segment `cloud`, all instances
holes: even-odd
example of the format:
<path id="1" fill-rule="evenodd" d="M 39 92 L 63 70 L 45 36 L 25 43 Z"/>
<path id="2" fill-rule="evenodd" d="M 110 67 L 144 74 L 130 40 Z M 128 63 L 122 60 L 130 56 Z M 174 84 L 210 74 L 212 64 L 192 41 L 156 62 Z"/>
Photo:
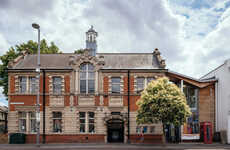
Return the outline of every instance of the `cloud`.
<path id="1" fill-rule="evenodd" d="M 2 54 L 7 51 L 10 45 L 9 44 L 3 35 L 0 33 L 0 44 L 1 42 L 0 47 L 0 55 L 4 55 Z"/>
<path id="2" fill-rule="evenodd" d="M 32 0 L 34 1 L 28 0 L 19 1 L 17 0 L 1 0 L 0 3 L 0 7 L 1 11 L 7 11 L 7 13 L 14 14 L 18 16 L 20 15 L 21 17 L 26 16 L 44 16 L 47 12 L 47 11 L 51 10 L 53 6 L 55 1 L 53 0 L 46 1 L 40 0 Z"/>
<path id="3" fill-rule="evenodd" d="M 40 23 L 41 29 L 41 38 L 46 38 L 48 42 L 54 41 L 57 46 L 64 52 L 72 52 L 77 49 L 85 47 L 85 32 L 89 29 L 90 25 L 94 25 L 95 30 L 99 32 L 98 43 L 98 52 L 151 52 L 158 47 L 166 61 L 167 67 L 175 71 L 191 76 L 198 77 L 207 72 L 213 67 L 223 63 L 225 58 L 229 57 L 227 48 L 229 31 L 229 23 L 228 14 L 230 1 L 226 0 L 214 1 L 216 0 L 205 0 L 201 2 L 184 0 L 180 1 L 174 0 L 164 0 L 160 1 L 146 0 L 145 1 L 135 0 L 130 1 L 126 0 L 85 0 L 45 1 L 37 0 L 33 1 L 27 0 L 18 1 L 14 0 L 2 0 L 0 3 L 0 42 L 6 44 L 1 44 L 0 49 L 2 55 L 4 47 L 8 48 L 10 46 L 31 40 L 37 40 L 37 32 L 30 26 L 34 22 Z"/>
<path id="4" fill-rule="evenodd" d="M 3 90 L 2 86 L 1 88 L 0 86 L 0 106 L 7 106 L 8 102 L 7 100 L 6 102 L 4 95 L 2 94 Z"/>
<path id="5" fill-rule="evenodd" d="M 91 22 L 91 24 L 95 24 L 99 33 L 99 38 L 100 42 L 99 46 L 99 51 L 108 52 L 151 52 L 158 47 L 166 59 L 171 62 L 178 60 L 184 60 L 180 52 L 182 48 L 180 44 L 180 37 L 182 33 L 181 28 L 182 24 L 180 22 L 181 17 L 173 14 L 165 1 L 158 1 L 146 0 L 143 4 L 143 1 L 135 0 L 131 2 L 126 0 L 118 0 L 114 1 L 101 0 L 97 1 L 91 1 L 90 6 L 83 13 L 84 17 L 89 19 L 87 20 Z M 116 40 L 116 44 L 112 42 Z"/>

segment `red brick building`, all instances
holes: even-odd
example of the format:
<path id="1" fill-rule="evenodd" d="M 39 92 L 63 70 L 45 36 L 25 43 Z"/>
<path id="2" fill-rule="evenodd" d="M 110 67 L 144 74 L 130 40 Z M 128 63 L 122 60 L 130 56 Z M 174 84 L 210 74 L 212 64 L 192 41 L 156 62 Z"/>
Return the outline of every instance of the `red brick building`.
<path id="1" fill-rule="evenodd" d="M 165 69 L 165 61 L 161 58 L 159 50 L 155 49 L 153 53 L 96 53 L 97 46 L 96 41 L 97 34 L 92 27 L 87 33 L 86 48 L 83 54 L 66 53 L 60 54 L 41 54 L 40 95 L 40 121 L 41 119 L 40 127 L 41 139 L 48 143 L 63 143 L 70 142 L 74 143 L 85 142 L 125 142 L 129 141 L 135 143 L 145 142 L 146 143 L 161 143 L 162 139 L 162 130 L 160 124 L 146 124 L 139 126 L 136 123 L 136 119 L 137 109 L 136 102 L 140 97 L 140 93 L 150 81 L 160 77 L 167 76 L 174 82 L 184 90 L 189 104 L 193 113 L 188 122 L 181 131 L 190 134 L 195 134 L 199 133 L 199 122 L 204 121 L 211 121 L 214 125 L 215 117 L 215 93 L 214 85 L 215 80 L 200 81 Z M 9 133 L 15 133 L 20 132 L 26 134 L 26 143 L 34 143 L 36 136 L 36 126 L 35 109 L 37 88 L 36 87 L 36 69 L 37 55 L 26 54 L 17 58 L 8 64 L 9 86 L 9 91 L 8 95 L 9 103 L 8 127 Z"/>

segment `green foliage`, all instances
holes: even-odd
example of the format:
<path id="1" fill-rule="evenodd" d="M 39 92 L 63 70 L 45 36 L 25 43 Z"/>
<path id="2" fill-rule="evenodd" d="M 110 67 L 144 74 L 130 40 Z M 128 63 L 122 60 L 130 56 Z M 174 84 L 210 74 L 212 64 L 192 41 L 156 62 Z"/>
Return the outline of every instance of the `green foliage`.
<path id="1" fill-rule="evenodd" d="M 77 54 L 83 54 L 84 53 L 84 49 L 77 49 L 79 50 L 75 50 L 74 53 Z"/>
<path id="2" fill-rule="evenodd" d="M 23 51 L 27 51 L 27 53 L 32 54 L 36 54 L 38 49 L 38 43 L 31 40 L 26 43 L 18 44 L 20 45 L 15 45 L 15 47 L 11 47 L 3 56 L 0 56 L 0 61 L 1 59 L 2 64 L 0 64 L 0 78 L 1 78 L 0 82 L 0 86 L 3 87 L 3 93 L 7 98 L 8 88 L 8 78 L 7 67 L 8 63 L 16 58 L 20 55 L 22 55 Z M 47 43 L 45 39 L 43 39 L 42 41 L 41 39 L 40 49 L 42 54 L 60 53 L 62 53 L 61 52 L 57 46 L 52 42 L 51 41 L 50 47 Z"/>
<path id="3" fill-rule="evenodd" d="M 160 122 L 164 125 L 168 124 L 181 125 L 187 120 L 185 119 L 191 115 L 191 114 L 189 106 L 187 105 L 185 96 L 177 86 L 173 83 L 169 82 L 168 78 L 164 77 L 163 77 L 149 83 L 146 89 L 142 92 L 141 97 L 137 102 L 137 104 L 139 108 L 138 110 L 137 121 L 138 124 L 149 123 L 155 123 Z"/>

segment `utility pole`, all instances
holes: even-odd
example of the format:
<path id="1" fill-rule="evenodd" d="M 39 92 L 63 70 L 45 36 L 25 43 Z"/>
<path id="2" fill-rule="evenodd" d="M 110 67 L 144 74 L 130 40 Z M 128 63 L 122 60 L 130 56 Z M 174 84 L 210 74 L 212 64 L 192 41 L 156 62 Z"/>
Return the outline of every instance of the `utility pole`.
<path id="1" fill-rule="evenodd" d="M 32 27 L 38 30 L 38 49 L 37 64 L 36 73 L 37 71 L 37 88 L 38 86 L 37 91 L 36 107 L 36 130 L 37 128 L 36 132 L 37 130 L 36 143 L 38 147 L 40 143 L 40 100 L 39 102 L 40 96 L 40 65 L 41 67 L 40 62 L 40 28 L 39 24 L 34 23 L 33 22 Z"/>

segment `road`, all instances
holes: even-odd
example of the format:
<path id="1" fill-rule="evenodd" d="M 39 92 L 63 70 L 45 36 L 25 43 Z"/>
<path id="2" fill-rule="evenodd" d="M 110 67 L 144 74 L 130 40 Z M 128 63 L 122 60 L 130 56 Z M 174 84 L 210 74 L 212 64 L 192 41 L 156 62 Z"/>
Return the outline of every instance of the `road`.
<path id="1" fill-rule="evenodd" d="M 198 149 L 207 150 L 214 150 L 212 149 L 219 150 L 225 150 L 230 149 L 230 145 L 212 144 L 207 145 L 201 144 L 173 144 L 164 146 L 160 145 L 150 145 L 142 144 L 144 145 L 126 144 L 48 144 L 42 145 L 39 147 L 35 145 L 30 144 L 20 145 L 18 144 L 14 145 L 4 144 L 0 144 L 0 150 L 143 150 L 159 150 L 163 149 L 168 150 L 194 150 Z"/>

